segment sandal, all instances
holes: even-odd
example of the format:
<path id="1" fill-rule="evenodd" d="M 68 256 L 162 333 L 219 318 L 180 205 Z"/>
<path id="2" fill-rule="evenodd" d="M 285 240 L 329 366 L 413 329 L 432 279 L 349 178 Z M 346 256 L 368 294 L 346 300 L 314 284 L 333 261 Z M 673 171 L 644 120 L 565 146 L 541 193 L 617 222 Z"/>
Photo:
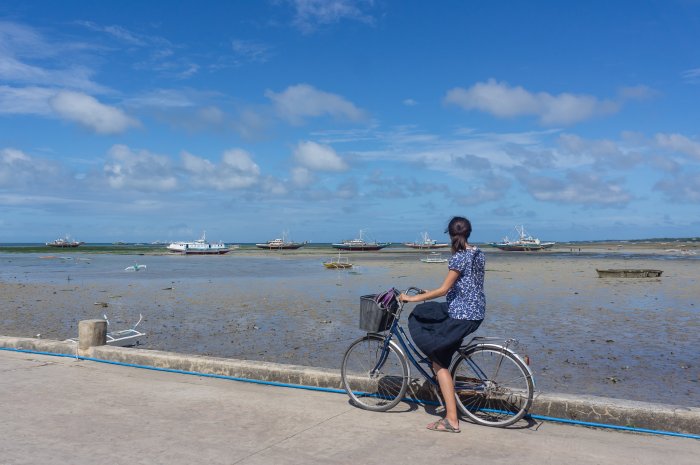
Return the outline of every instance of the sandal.
<path id="1" fill-rule="evenodd" d="M 458 428 L 453 427 L 450 423 L 445 417 L 441 419 L 428 425 L 427 428 L 432 431 L 445 432 L 455 433 L 459 433 L 462 431 Z"/>

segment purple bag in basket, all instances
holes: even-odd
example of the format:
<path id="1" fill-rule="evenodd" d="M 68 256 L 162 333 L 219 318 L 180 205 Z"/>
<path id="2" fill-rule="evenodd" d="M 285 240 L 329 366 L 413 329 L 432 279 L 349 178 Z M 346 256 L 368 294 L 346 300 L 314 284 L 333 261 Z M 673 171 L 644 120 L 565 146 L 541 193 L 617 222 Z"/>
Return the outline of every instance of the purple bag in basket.
<path id="1" fill-rule="evenodd" d="M 393 304 L 397 303 L 396 299 L 398 295 L 396 289 L 393 288 L 377 295 L 374 300 L 380 308 L 385 309 L 389 309 L 393 307 L 392 303 Z"/>

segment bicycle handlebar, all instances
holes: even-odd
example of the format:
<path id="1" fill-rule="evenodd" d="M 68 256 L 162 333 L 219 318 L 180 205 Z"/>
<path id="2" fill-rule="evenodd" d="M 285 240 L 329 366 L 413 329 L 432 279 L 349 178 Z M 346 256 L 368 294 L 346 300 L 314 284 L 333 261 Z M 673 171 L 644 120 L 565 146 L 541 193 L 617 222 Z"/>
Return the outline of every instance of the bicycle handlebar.
<path id="1" fill-rule="evenodd" d="M 410 287 L 404 292 L 407 294 L 413 295 L 422 294 L 426 293 L 426 291 L 422 289 L 415 287 Z"/>

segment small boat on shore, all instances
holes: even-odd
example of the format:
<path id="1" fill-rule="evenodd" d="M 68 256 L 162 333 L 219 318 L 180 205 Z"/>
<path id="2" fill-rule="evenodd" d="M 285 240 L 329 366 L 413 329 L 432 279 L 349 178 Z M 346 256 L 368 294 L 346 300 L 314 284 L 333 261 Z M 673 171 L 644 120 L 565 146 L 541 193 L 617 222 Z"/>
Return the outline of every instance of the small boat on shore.
<path id="1" fill-rule="evenodd" d="M 137 271 L 144 270 L 148 267 L 146 265 L 140 264 L 134 264 L 134 265 L 126 267 L 125 270 L 126 271 Z"/>
<path id="2" fill-rule="evenodd" d="M 50 242 L 46 242 L 45 245 L 51 247 L 66 248 L 70 248 L 77 247 L 85 243 L 81 241 L 72 240 L 67 236 L 64 238 L 59 238 L 55 240 Z"/>
<path id="3" fill-rule="evenodd" d="M 620 278 L 641 278 L 660 277 L 663 272 L 662 270 L 650 269 L 596 269 L 597 274 L 601 278 L 615 277 Z"/>
<path id="4" fill-rule="evenodd" d="M 122 347 L 126 347 L 135 346 L 139 344 L 141 338 L 145 337 L 146 333 L 136 329 L 143 319 L 142 315 L 140 313 L 140 317 L 137 323 L 131 328 L 115 331 L 108 331 L 106 335 L 106 341 L 107 345 Z M 69 338 L 63 342 L 71 342 L 78 343 L 80 339 L 76 338 Z M 106 315 L 102 315 L 107 323 L 109 329 L 110 323 Z"/>
<path id="5" fill-rule="evenodd" d="M 491 246 L 506 251 L 537 251 L 547 249 L 554 246 L 556 242 L 543 242 L 525 232 L 524 226 L 516 227 L 516 230 L 519 236 L 517 240 L 510 240 L 507 236 L 500 242 L 494 242 L 488 244 Z"/>
<path id="6" fill-rule="evenodd" d="M 414 242 L 410 242 L 404 243 L 405 246 L 416 249 L 435 249 L 446 248 L 451 245 L 447 243 L 439 243 L 435 240 L 430 238 L 427 232 L 421 233 L 421 240 Z"/>
<path id="7" fill-rule="evenodd" d="M 444 263 L 448 262 L 448 258 L 445 257 L 441 254 L 437 252 L 433 252 L 424 258 L 421 258 L 420 261 L 424 263 Z"/>
<path id="8" fill-rule="evenodd" d="M 345 240 L 340 243 L 335 243 L 331 244 L 333 248 L 342 250 L 355 251 L 376 251 L 386 247 L 390 245 L 389 243 L 380 243 L 375 241 L 371 242 L 365 241 L 363 238 L 363 231 L 360 229 L 359 238 L 354 239 L 350 240 Z"/>
<path id="9" fill-rule="evenodd" d="M 186 255 L 219 255 L 228 253 L 230 249 L 222 242 L 214 243 L 210 243 L 206 241 L 206 234 L 204 231 L 201 238 L 192 242 L 173 242 L 167 246 L 168 252 Z"/>
<path id="10" fill-rule="evenodd" d="M 324 267 L 328 269 L 347 269 L 352 268 L 353 265 L 350 263 L 348 257 L 344 257 L 339 254 L 337 258 L 331 259 L 323 263 Z"/>

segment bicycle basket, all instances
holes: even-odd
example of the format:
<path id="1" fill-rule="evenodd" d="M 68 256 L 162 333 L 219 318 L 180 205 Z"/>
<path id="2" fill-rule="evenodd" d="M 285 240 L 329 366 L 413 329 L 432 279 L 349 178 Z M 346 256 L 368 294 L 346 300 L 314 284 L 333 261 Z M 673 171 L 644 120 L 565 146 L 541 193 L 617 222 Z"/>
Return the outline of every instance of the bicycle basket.
<path id="1" fill-rule="evenodd" d="M 382 294 L 369 295 L 361 296 L 360 307 L 360 322 L 359 326 L 363 331 L 370 332 L 382 332 L 388 330 L 395 318 L 395 312 L 399 304 L 394 297 L 386 306 L 377 303 L 377 298 L 382 296 Z"/>

